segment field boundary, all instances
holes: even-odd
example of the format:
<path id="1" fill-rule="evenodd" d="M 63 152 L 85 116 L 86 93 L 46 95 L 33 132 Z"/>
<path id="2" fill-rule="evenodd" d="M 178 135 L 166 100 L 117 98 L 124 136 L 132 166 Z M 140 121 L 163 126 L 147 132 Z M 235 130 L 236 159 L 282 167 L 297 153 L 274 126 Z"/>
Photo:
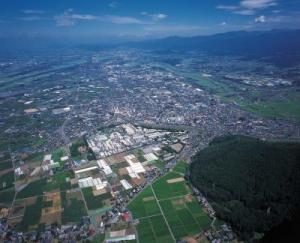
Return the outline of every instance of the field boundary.
<path id="1" fill-rule="evenodd" d="M 159 208 L 161 212 L 161 214 L 163 217 L 167 226 L 171 236 L 173 237 L 171 238 L 175 241 L 173 242 L 176 242 L 176 240 L 170 227 L 170 226 L 167 221 L 162 209 L 158 200 L 155 192 L 152 186 L 152 183 L 150 186 L 156 200 Z"/>

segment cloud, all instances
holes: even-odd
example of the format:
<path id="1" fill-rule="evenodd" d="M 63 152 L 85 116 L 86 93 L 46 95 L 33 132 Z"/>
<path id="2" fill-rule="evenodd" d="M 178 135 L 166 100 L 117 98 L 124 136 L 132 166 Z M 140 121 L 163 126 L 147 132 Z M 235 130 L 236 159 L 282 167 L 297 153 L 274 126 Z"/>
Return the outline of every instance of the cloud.
<path id="1" fill-rule="evenodd" d="M 228 24 L 224 21 L 225 22 L 220 23 L 221 26 L 224 26 Z"/>
<path id="2" fill-rule="evenodd" d="M 105 22 L 109 22 L 115 24 L 144 24 L 144 22 L 136 18 L 132 17 L 123 16 L 109 15 L 105 15 L 107 16 L 102 16 L 98 17 L 99 20 Z"/>
<path id="3" fill-rule="evenodd" d="M 250 9 L 243 9 L 241 10 L 234 11 L 231 13 L 242 15 L 254 15 L 255 13 L 256 12 Z"/>
<path id="4" fill-rule="evenodd" d="M 216 8 L 219 9 L 231 12 L 231 13 L 243 15 L 254 15 L 256 12 L 257 11 L 267 8 L 272 7 L 278 5 L 277 0 L 243 0 L 237 5 L 217 5 Z"/>
<path id="5" fill-rule="evenodd" d="M 75 25 L 78 21 L 90 21 L 94 20 L 104 22 L 115 24 L 145 24 L 144 22 L 136 18 L 132 17 L 124 16 L 110 15 L 106 15 L 98 16 L 87 14 L 75 14 L 72 8 L 67 10 L 65 10 L 63 14 L 55 16 L 54 18 L 57 26 L 71 26 Z"/>
<path id="6" fill-rule="evenodd" d="M 28 14 L 33 14 L 38 15 L 39 14 L 43 14 L 46 12 L 42 10 L 29 9 L 25 9 L 21 11 L 23 12 L 21 13 Z"/>
<path id="7" fill-rule="evenodd" d="M 53 18 L 55 19 L 57 27 L 58 26 L 70 26 L 74 25 L 76 21 L 72 18 L 73 10 L 74 9 L 67 9 L 69 10 L 65 10 L 63 14 L 57 15 Z"/>
<path id="8" fill-rule="evenodd" d="M 20 17 L 19 19 L 23 21 L 38 21 L 44 19 L 42 17 L 34 15 L 35 16 L 30 16 Z"/>
<path id="9" fill-rule="evenodd" d="M 281 10 L 273 10 L 272 13 L 276 14 L 281 13 Z"/>
<path id="10" fill-rule="evenodd" d="M 141 14 L 145 16 L 151 17 L 154 21 L 159 21 L 167 18 L 168 16 L 167 14 L 161 13 L 154 14 L 150 14 L 146 12 L 142 12 Z"/>
<path id="11" fill-rule="evenodd" d="M 298 12 L 288 15 L 284 15 L 270 16 L 266 19 L 268 23 L 273 24 L 285 24 L 290 27 L 290 26 L 294 25 L 295 27 L 299 26 L 300 22 L 300 13 L 296 13 Z"/>
<path id="12" fill-rule="evenodd" d="M 260 16 L 255 18 L 255 22 L 258 23 L 262 23 L 266 22 L 266 17 L 263 15 Z"/>
<path id="13" fill-rule="evenodd" d="M 94 20 L 98 18 L 98 17 L 93 15 L 87 14 L 81 15 L 83 14 L 72 14 L 71 17 L 72 19 L 77 20 Z"/>
<path id="14" fill-rule="evenodd" d="M 223 10 L 235 10 L 239 8 L 238 6 L 228 5 L 219 5 L 215 8 Z"/>
<path id="15" fill-rule="evenodd" d="M 245 8 L 250 9 L 260 9 L 267 8 L 272 6 L 276 6 L 277 4 L 277 2 L 273 0 L 245 0 L 241 1 L 240 5 Z"/>
<path id="16" fill-rule="evenodd" d="M 116 1 L 112 1 L 109 5 L 109 7 L 114 8 L 118 7 L 119 3 Z"/>

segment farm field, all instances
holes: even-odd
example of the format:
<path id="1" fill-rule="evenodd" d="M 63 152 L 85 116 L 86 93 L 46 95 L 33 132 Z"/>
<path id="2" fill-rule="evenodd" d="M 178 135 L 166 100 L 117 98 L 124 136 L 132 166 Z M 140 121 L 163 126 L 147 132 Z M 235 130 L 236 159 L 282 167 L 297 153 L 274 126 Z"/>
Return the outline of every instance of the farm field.
<path id="1" fill-rule="evenodd" d="M 128 207 L 129 209 L 132 213 L 134 218 L 141 218 L 159 214 L 161 214 L 161 213 L 156 200 L 150 186 L 148 186 L 130 203 Z"/>
<path id="2" fill-rule="evenodd" d="M 80 222 L 81 217 L 87 215 L 82 197 L 81 196 L 80 192 L 64 191 L 60 192 L 47 192 L 42 196 L 38 196 L 30 197 L 23 199 L 16 200 L 12 209 L 12 214 L 8 221 L 17 226 L 18 230 L 22 231 L 26 231 L 36 229 L 40 229 L 47 225 L 50 225 L 56 223 L 63 224 Z"/>
<path id="3" fill-rule="evenodd" d="M 88 215 L 87 214 L 83 200 L 80 192 L 68 192 L 62 191 L 64 192 L 60 192 L 61 200 L 61 202 L 63 209 L 61 216 L 62 223 L 64 224 L 72 222 L 79 222 L 82 216 Z"/>
<path id="4" fill-rule="evenodd" d="M 153 184 L 153 188 L 158 199 L 158 200 L 171 198 L 172 197 L 176 197 L 186 195 L 192 192 L 191 191 L 191 190 L 182 176 L 182 175 L 175 172 L 170 172 L 165 175 L 155 182 Z"/>
<path id="5" fill-rule="evenodd" d="M 38 195 L 42 195 L 46 191 L 59 190 L 61 191 L 71 189 L 72 187 L 71 183 L 69 182 L 70 178 L 73 178 L 74 176 L 71 171 L 67 171 L 69 172 L 65 172 L 59 173 L 53 176 L 48 179 L 44 178 L 34 181 L 30 183 L 22 190 L 17 194 L 17 198 L 23 198 L 30 197 Z"/>
<path id="6" fill-rule="evenodd" d="M 107 192 L 101 195 L 95 196 L 94 197 L 93 192 L 91 188 L 83 188 L 82 190 L 85 200 L 87 204 L 88 210 L 93 210 L 98 209 L 104 207 L 108 205 L 108 201 L 112 198 L 111 194 Z"/>
<path id="7" fill-rule="evenodd" d="M 173 171 L 183 175 L 185 175 L 186 171 L 187 171 L 188 165 L 184 160 L 179 160 L 181 161 L 178 161 L 176 165 L 173 169 Z"/>
<path id="8" fill-rule="evenodd" d="M 159 201 L 159 205 L 160 204 L 167 221 L 170 226 L 174 236 L 176 239 L 180 239 L 184 237 L 194 235 L 206 229 L 210 226 L 211 220 L 202 209 L 201 205 L 200 205 L 192 195 L 188 195 L 186 196 L 180 197 L 173 199 L 168 199 Z"/>
<path id="9" fill-rule="evenodd" d="M 165 243 L 173 242 L 173 240 L 171 236 L 168 228 L 162 215 L 157 215 L 155 216 L 138 220 L 141 221 L 137 227 L 137 229 L 140 243 L 141 242 L 149 243 L 152 242 L 158 243 L 163 242 L 167 242 Z"/>
<path id="10" fill-rule="evenodd" d="M 15 192 L 14 188 L 9 188 L 11 189 L 3 190 L 0 192 L 0 209 L 3 206 L 10 206 L 11 202 L 12 203 L 15 193 Z"/>
<path id="11" fill-rule="evenodd" d="M 193 236 L 210 227 L 212 221 L 204 211 L 201 206 L 191 192 L 191 190 L 182 176 L 185 170 L 185 161 L 179 161 L 178 165 L 171 171 L 146 188 L 128 205 L 129 210 L 132 212 L 133 218 L 139 220 L 139 224 L 136 226 L 140 242 L 152 243 L 153 242 L 174 242 L 174 239 L 179 240 L 189 236 Z"/>

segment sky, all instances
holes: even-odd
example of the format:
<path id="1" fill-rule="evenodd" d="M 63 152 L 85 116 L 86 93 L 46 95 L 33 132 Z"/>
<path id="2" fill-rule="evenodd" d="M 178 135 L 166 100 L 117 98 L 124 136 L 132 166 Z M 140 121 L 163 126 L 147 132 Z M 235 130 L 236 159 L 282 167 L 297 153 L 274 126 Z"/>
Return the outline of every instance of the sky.
<path id="1" fill-rule="evenodd" d="M 300 28 L 300 0 L 0 0 L 0 37 L 5 38 L 36 37 L 63 38 L 87 41 L 99 41 L 134 40 L 160 38 L 171 36 L 186 36 L 207 35 L 224 32 L 242 30 L 248 31 L 291 28 Z"/>

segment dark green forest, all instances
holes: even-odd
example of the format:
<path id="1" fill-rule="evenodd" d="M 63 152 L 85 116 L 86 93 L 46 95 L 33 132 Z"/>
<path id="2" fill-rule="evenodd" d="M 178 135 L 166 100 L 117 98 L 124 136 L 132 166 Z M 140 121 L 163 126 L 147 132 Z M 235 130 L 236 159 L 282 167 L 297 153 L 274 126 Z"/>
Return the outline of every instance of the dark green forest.
<path id="1" fill-rule="evenodd" d="M 242 239 L 249 240 L 253 238 L 255 232 L 264 233 L 269 232 L 272 228 L 277 227 L 283 222 L 289 222 L 298 215 L 300 202 L 300 144 L 294 143 L 270 142 L 243 136 L 225 136 L 214 139 L 207 148 L 199 152 L 193 157 L 190 169 L 190 178 L 192 182 L 208 199 L 216 211 L 218 217 L 230 223 Z"/>

